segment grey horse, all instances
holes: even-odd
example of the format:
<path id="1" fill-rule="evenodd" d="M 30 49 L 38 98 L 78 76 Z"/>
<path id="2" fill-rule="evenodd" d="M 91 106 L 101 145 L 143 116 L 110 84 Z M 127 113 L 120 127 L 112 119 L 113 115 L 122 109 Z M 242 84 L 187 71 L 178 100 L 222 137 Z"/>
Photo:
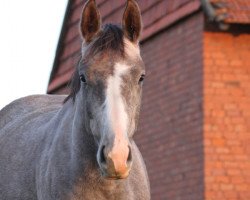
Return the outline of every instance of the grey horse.
<path id="1" fill-rule="evenodd" d="M 80 26 L 80 30 L 83 40 L 81 58 L 72 79 L 70 96 L 39 95 L 26 97 L 12 102 L 0 111 L 0 200 L 7 200 L 100 200 L 104 199 L 127 200 L 146 200 L 150 199 L 149 181 L 143 159 L 135 143 L 132 138 L 137 127 L 139 114 L 143 81 L 145 74 L 145 68 L 140 55 L 139 44 L 139 39 L 142 27 L 140 10 L 135 0 L 128 0 L 124 14 L 123 13 L 122 27 L 110 24 L 101 26 L 101 18 L 95 0 L 89 0 L 84 7 Z"/>

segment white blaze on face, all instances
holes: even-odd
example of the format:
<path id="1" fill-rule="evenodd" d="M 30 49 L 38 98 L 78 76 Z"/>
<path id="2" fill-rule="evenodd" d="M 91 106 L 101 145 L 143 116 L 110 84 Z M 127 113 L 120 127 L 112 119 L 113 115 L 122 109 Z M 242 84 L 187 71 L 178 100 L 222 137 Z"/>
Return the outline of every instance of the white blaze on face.
<path id="1" fill-rule="evenodd" d="M 123 173 L 127 171 L 127 162 L 129 151 L 128 147 L 129 143 L 127 129 L 128 131 L 128 115 L 125 104 L 124 99 L 122 95 L 122 89 L 123 81 L 122 76 L 128 73 L 131 67 L 121 63 L 117 63 L 114 67 L 114 71 L 113 75 L 108 78 L 107 82 L 106 105 L 107 120 L 109 129 L 107 133 L 109 138 L 114 138 L 114 143 L 109 147 L 111 148 L 108 153 L 108 158 L 112 160 L 114 164 L 115 170 Z"/>
<path id="2" fill-rule="evenodd" d="M 128 115 L 126 110 L 125 105 L 124 99 L 122 95 L 122 87 L 123 81 L 122 76 L 126 74 L 130 70 L 130 66 L 128 66 L 124 64 L 117 63 L 114 67 L 114 74 L 108 78 L 107 84 L 106 103 L 107 115 L 109 126 L 111 130 L 110 131 L 114 133 L 116 139 L 121 140 L 125 138 L 127 138 L 128 120 Z"/>
<path id="3" fill-rule="evenodd" d="M 106 137 L 110 139 L 112 138 L 114 139 L 112 144 L 107 145 L 107 158 L 113 162 L 116 171 L 123 174 L 128 173 L 127 168 L 128 161 L 130 150 L 130 146 L 128 137 L 129 123 L 128 115 L 126 107 L 126 100 L 123 96 L 122 91 L 122 86 L 127 83 L 124 83 L 123 77 L 128 74 L 130 70 L 133 66 L 129 66 L 123 63 L 116 63 L 114 67 L 114 72 L 107 80 L 106 100 L 105 103 L 103 117 L 106 117 L 105 122 L 107 130 L 106 132 Z M 139 49 L 138 45 L 135 45 L 125 39 L 124 43 L 125 45 L 125 54 L 133 60 L 138 59 L 140 56 Z"/>
<path id="4" fill-rule="evenodd" d="M 114 67 L 114 74 L 108 78 L 107 84 L 106 109 L 107 116 L 109 127 L 114 133 L 116 138 L 115 142 L 120 141 L 123 139 L 129 137 L 127 136 L 128 126 L 128 115 L 125 107 L 125 103 L 121 93 L 122 91 L 122 76 L 129 72 L 129 70 L 134 66 L 129 66 L 122 63 L 116 63 Z M 124 40 L 125 54 L 132 60 L 141 59 L 139 45 L 133 43 L 128 40 L 129 39 L 124 38 Z"/>

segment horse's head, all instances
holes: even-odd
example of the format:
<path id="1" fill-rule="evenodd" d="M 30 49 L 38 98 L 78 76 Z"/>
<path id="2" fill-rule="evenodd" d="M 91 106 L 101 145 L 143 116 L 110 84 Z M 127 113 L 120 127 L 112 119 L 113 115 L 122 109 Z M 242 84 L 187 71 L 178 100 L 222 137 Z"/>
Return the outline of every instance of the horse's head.
<path id="1" fill-rule="evenodd" d="M 138 121 L 141 98 L 142 85 L 145 74 L 144 65 L 140 56 L 139 39 L 142 27 L 140 10 L 135 0 L 128 0 L 124 15 L 123 13 L 122 27 L 110 24 L 102 27 L 100 15 L 94 0 L 89 0 L 85 5 L 83 11 L 80 29 L 84 42 L 82 48 L 82 58 L 78 67 L 77 75 L 79 80 L 77 100 L 79 94 L 85 101 L 85 106 L 90 129 L 98 145 L 97 161 L 104 177 L 111 179 L 115 179 L 126 178 L 129 174 L 133 159 L 132 152 L 133 150 L 131 145 L 132 137 L 136 129 Z"/>

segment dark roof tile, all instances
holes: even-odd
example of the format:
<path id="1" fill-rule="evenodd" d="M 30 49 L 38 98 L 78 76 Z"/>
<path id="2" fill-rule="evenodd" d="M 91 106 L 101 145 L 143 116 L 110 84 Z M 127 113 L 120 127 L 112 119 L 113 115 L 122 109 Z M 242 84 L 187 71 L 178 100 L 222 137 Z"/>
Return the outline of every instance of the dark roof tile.
<path id="1" fill-rule="evenodd" d="M 225 13 L 225 17 L 223 21 L 226 23 L 232 23 L 245 24 L 250 23 L 250 0 L 210 0 L 210 2 L 215 9 L 217 14 Z"/>

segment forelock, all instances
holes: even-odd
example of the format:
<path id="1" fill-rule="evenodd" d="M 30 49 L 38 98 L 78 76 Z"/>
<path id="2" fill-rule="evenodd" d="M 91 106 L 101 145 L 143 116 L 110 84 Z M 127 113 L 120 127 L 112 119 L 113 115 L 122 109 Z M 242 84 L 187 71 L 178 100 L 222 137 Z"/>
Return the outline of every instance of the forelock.
<path id="1" fill-rule="evenodd" d="M 102 29 L 96 38 L 91 43 L 87 44 L 85 53 L 84 58 L 88 59 L 98 54 L 100 54 L 104 53 L 108 51 L 113 53 L 115 54 L 119 54 L 120 56 L 124 56 L 124 35 L 122 29 L 117 25 L 110 24 L 106 24 Z"/>

